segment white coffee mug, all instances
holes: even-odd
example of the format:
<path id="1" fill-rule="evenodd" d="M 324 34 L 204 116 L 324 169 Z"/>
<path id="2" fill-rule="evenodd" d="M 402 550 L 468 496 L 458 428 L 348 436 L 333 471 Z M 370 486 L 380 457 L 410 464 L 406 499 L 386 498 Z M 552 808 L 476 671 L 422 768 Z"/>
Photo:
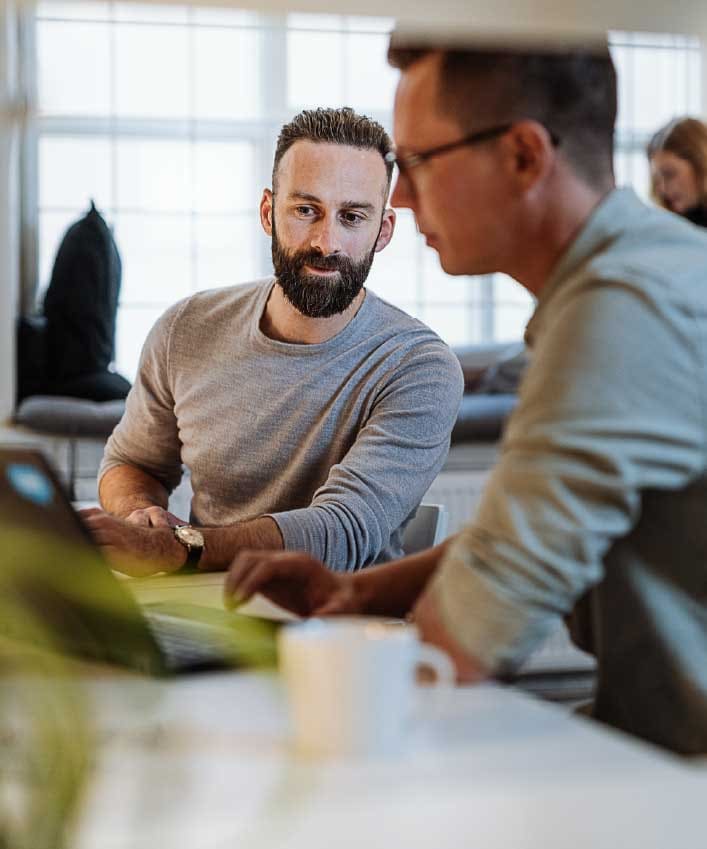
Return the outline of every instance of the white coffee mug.
<path id="1" fill-rule="evenodd" d="M 450 659 L 442 651 L 421 642 L 414 625 L 369 617 L 342 617 L 311 620 L 282 628 L 278 640 L 279 663 L 285 680 L 293 725 L 295 749 L 298 753 L 308 756 L 361 757 L 385 757 L 402 753 L 410 719 L 417 666 L 432 667 L 437 685 L 451 686 L 454 682 L 454 671 Z"/>

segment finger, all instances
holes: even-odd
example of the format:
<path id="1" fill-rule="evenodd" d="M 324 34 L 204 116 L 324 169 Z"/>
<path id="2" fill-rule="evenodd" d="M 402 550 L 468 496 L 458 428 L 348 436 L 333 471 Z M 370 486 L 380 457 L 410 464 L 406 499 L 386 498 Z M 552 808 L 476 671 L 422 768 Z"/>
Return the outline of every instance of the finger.
<path id="1" fill-rule="evenodd" d="M 275 559 L 257 561 L 243 576 L 235 590 L 234 597 L 241 602 L 249 600 L 255 593 L 260 593 L 281 606 L 299 613 L 306 606 L 304 600 L 305 595 L 302 591 L 301 580 L 289 570 L 288 563 Z"/>
<path id="2" fill-rule="evenodd" d="M 179 525 L 189 524 L 189 521 L 178 517 L 171 512 L 165 511 L 165 515 L 169 518 L 169 522 L 171 527 L 175 527 Z"/>
<path id="3" fill-rule="evenodd" d="M 87 508 L 83 508 L 77 511 L 78 514 L 82 519 L 86 519 L 92 516 L 97 515 L 105 515 L 105 512 L 101 508 L 95 507 L 91 507 Z"/>
<path id="4" fill-rule="evenodd" d="M 260 563 L 264 555 L 260 552 L 252 551 L 243 551 L 236 556 L 224 582 L 224 599 L 227 599 L 234 604 L 233 597 L 238 597 L 241 603 L 250 597 L 243 594 L 243 583 L 252 570 Z"/>
<path id="5" fill-rule="evenodd" d="M 343 600 L 339 597 L 330 598 L 330 599 L 323 604 L 313 609 L 312 615 L 317 617 L 341 614 L 350 612 Z"/>
<path id="6" fill-rule="evenodd" d="M 135 511 L 134 511 L 126 517 L 126 522 L 132 525 L 147 527 L 151 524 L 149 516 L 146 509 L 140 509 Z"/>
<path id="7" fill-rule="evenodd" d="M 144 512 L 147 518 L 147 524 L 152 527 L 172 527 L 174 523 L 174 517 L 162 508 L 158 507 L 152 507 L 146 509 Z"/>

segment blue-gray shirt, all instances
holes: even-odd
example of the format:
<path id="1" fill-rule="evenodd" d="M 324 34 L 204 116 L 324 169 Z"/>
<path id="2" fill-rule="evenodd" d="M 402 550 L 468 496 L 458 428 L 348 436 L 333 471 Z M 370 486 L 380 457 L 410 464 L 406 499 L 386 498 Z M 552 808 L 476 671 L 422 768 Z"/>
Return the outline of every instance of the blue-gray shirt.
<path id="1" fill-rule="evenodd" d="M 643 205 L 629 189 L 611 192 L 594 212 L 545 285 L 525 336 L 534 353 L 503 441 L 501 458 L 491 477 L 477 515 L 448 553 L 432 585 L 444 621 L 468 651 L 494 670 L 514 665 L 525 657 L 558 617 L 575 608 L 573 629 L 578 641 L 595 653 L 600 667 L 595 715 L 610 724 L 683 753 L 706 753 L 707 745 L 707 235 L 675 215 Z"/>

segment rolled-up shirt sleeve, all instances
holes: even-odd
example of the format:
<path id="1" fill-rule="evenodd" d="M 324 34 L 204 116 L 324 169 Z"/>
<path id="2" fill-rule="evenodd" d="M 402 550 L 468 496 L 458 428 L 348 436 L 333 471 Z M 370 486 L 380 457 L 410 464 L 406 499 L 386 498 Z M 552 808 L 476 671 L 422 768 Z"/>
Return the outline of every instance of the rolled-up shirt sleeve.
<path id="1" fill-rule="evenodd" d="M 553 310 L 552 321 L 538 341 L 532 363 L 521 389 L 519 403 L 508 424 L 499 462 L 492 473 L 476 516 L 450 547 L 430 587 L 446 627 L 472 656 L 494 671 L 514 667 L 527 656 L 560 615 L 567 613 L 579 596 L 602 579 L 604 555 L 615 540 L 628 534 L 639 518 L 643 489 L 680 489 L 701 473 L 703 462 L 703 415 L 698 388 L 701 378 L 701 354 L 695 346 L 694 319 L 680 304 L 656 301 L 636 287 L 609 280 L 595 280 Z"/>
<path id="2" fill-rule="evenodd" d="M 337 571 L 351 571 L 375 562 L 395 531 L 410 517 L 441 468 L 448 452 L 451 431 L 460 405 L 463 383 L 459 362 L 452 352 L 440 343 L 428 343 L 410 354 L 391 379 L 380 387 L 370 414 L 351 447 L 339 463 L 335 464 L 307 507 L 271 514 L 282 532 L 285 548 L 309 552 Z"/>

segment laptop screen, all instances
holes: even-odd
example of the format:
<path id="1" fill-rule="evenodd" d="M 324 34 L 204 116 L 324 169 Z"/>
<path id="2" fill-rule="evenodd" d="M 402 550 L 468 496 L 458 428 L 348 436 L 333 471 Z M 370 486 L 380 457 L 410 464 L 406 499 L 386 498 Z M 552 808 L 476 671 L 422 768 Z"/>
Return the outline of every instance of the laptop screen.
<path id="1" fill-rule="evenodd" d="M 29 449 L 0 447 L 0 562 L 3 595 L 14 597 L 17 614 L 0 628 L 22 630 L 24 610 L 26 624 L 30 619 L 41 627 L 54 646 L 63 651 L 117 663 L 153 673 L 162 671 L 162 656 L 134 600 L 115 577 L 78 517 L 54 473 L 40 452 Z"/>

